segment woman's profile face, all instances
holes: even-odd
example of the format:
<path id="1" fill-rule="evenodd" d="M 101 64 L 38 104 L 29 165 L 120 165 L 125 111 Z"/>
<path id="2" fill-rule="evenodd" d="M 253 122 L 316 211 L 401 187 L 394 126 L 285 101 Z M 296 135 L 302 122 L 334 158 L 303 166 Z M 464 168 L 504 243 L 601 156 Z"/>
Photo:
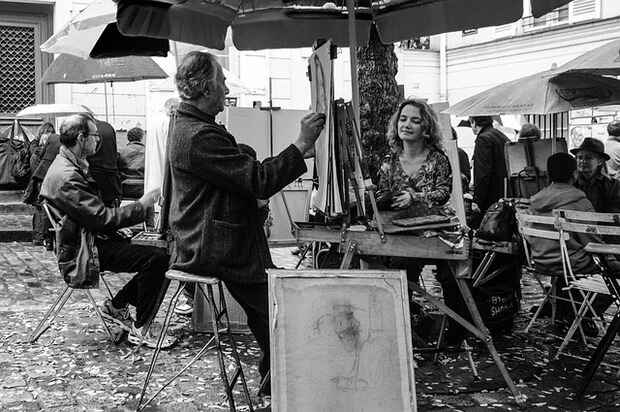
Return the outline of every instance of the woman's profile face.
<path id="1" fill-rule="evenodd" d="M 422 119 L 420 109 L 413 105 L 405 105 L 402 109 L 398 119 L 397 125 L 398 137 L 404 141 L 415 141 L 422 138 L 423 132 Z"/>

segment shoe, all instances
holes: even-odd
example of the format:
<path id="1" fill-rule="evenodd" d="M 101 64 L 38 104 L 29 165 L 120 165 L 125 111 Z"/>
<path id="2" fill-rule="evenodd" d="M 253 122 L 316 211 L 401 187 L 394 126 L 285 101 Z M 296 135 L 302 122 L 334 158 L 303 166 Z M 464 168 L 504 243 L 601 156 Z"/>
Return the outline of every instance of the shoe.
<path id="1" fill-rule="evenodd" d="M 112 303 L 110 299 L 106 299 L 106 300 L 101 308 L 102 317 L 107 320 L 116 324 L 124 330 L 131 331 L 134 321 L 130 313 L 128 305 L 120 309 L 115 308 Z"/>
<path id="2" fill-rule="evenodd" d="M 132 322 L 131 328 L 127 337 L 129 343 L 137 346 L 142 345 L 153 349 L 157 347 L 158 336 L 154 336 L 149 327 L 149 331 L 144 331 L 144 327 L 138 328 Z M 167 349 L 171 347 L 175 344 L 177 340 L 173 336 L 166 335 L 162 343 L 161 349 Z"/>
<path id="3" fill-rule="evenodd" d="M 193 300 L 191 300 L 186 297 L 181 297 L 177 303 L 174 309 L 174 313 L 185 316 L 189 316 L 192 315 L 193 311 Z"/>

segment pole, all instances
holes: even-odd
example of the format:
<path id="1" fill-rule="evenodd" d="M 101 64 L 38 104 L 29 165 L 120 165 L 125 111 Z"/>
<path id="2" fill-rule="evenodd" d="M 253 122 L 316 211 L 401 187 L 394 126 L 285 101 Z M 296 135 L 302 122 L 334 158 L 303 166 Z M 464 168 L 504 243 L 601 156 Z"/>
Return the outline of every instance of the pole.
<path id="1" fill-rule="evenodd" d="M 108 122 L 108 109 L 107 92 L 107 86 L 105 82 L 104 83 L 104 101 L 106 122 Z"/>
<path id="2" fill-rule="evenodd" d="M 348 13 L 348 27 L 351 75 L 352 99 L 352 103 L 354 111 L 354 116 L 357 127 L 361 132 L 360 123 L 359 87 L 357 68 L 358 65 L 357 60 L 357 35 L 355 21 L 355 0 L 346 0 L 346 2 Z"/>
<path id="3" fill-rule="evenodd" d="M 111 92 L 112 110 L 112 117 L 113 127 L 116 128 L 115 123 L 115 106 L 114 95 L 113 86 L 113 82 L 110 82 Z"/>
<path id="4" fill-rule="evenodd" d="M 273 131 L 273 113 L 272 90 L 272 77 L 269 77 L 269 130 L 270 152 L 270 157 L 274 157 Z"/>

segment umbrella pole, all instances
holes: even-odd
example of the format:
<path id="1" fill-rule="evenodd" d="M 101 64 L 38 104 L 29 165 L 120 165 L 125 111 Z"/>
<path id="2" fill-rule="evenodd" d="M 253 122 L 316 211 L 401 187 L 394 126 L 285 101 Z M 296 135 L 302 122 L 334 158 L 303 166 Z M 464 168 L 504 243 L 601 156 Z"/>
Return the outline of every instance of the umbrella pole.
<path id="1" fill-rule="evenodd" d="M 355 23 L 355 0 L 346 0 L 346 2 L 348 13 L 348 33 L 349 39 L 350 61 L 352 95 L 352 105 L 353 105 L 355 121 L 357 125 L 357 129 L 360 130 L 359 88 L 357 68 L 358 64 L 357 59 L 357 35 Z"/>
<path id="2" fill-rule="evenodd" d="M 112 121 L 114 125 L 115 123 L 115 104 L 113 86 L 113 82 L 110 82 L 111 92 L 111 96 L 112 114 Z"/>
<path id="3" fill-rule="evenodd" d="M 108 122 L 108 106 L 107 91 L 107 87 L 105 81 L 104 84 L 104 100 L 105 114 L 106 122 Z"/>

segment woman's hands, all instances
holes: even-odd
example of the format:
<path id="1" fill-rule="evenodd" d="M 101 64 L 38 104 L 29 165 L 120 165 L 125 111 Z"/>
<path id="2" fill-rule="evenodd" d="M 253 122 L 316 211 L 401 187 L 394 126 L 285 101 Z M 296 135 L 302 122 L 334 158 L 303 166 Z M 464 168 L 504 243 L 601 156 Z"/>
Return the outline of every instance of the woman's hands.
<path id="1" fill-rule="evenodd" d="M 403 209 L 407 208 L 412 205 L 415 201 L 420 199 L 423 195 L 420 193 L 404 190 L 406 191 L 401 191 L 393 197 L 392 208 L 397 209 Z"/>

